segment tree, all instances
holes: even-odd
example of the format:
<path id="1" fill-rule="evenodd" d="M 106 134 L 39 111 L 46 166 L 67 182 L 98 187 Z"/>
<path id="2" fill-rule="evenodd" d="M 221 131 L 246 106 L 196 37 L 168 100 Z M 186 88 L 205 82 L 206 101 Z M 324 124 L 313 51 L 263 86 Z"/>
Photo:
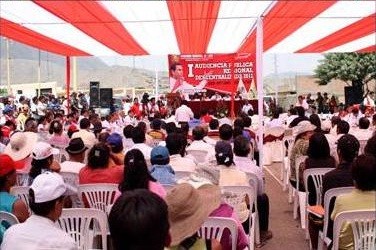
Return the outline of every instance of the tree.
<path id="1" fill-rule="evenodd" d="M 356 88 L 362 93 L 368 94 L 369 91 L 368 84 L 372 79 L 376 79 L 376 53 L 328 53 L 330 54 L 325 54 L 325 58 L 323 59 L 315 70 L 315 77 L 320 80 L 317 81 L 319 85 L 325 85 L 329 83 L 332 79 L 338 79 L 344 81 L 349 85 L 351 85 Z"/>

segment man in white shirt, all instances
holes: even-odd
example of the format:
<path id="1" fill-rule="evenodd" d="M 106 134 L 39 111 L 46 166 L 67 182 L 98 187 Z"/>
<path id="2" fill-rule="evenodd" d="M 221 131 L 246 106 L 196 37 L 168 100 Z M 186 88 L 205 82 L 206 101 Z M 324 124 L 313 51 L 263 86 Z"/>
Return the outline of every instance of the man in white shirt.
<path id="1" fill-rule="evenodd" d="M 242 112 L 248 115 L 248 111 L 251 110 L 253 111 L 254 110 L 252 104 L 248 102 L 250 101 L 246 100 L 245 101 L 245 102 L 242 108 Z"/>
<path id="2" fill-rule="evenodd" d="M 196 168 L 196 164 L 193 159 L 186 157 L 182 157 L 182 152 L 184 153 L 185 149 L 183 144 L 185 139 L 183 135 L 176 133 L 172 133 L 167 136 L 166 141 L 166 146 L 169 152 L 170 156 L 170 160 L 169 164 L 170 164 L 174 171 L 185 171 L 194 172 Z"/>
<path id="3" fill-rule="evenodd" d="M 83 141 L 86 147 L 87 147 L 90 149 L 96 142 L 97 144 L 97 140 L 93 132 L 89 131 L 90 125 L 91 124 L 89 120 L 87 118 L 83 118 L 80 122 L 80 130 L 77 132 L 73 133 L 72 138 L 76 138 L 80 137 Z"/>
<path id="4" fill-rule="evenodd" d="M 137 126 L 132 129 L 132 138 L 134 145 L 128 149 L 128 151 L 134 149 L 139 149 L 143 154 L 148 166 L 150 166 L 151 150 L 153 149 L 145 143 L 146 139 L 145 138 L 145 133 L 143 129 L 141 127 Z"/>
<path id="5" fill-rule="evenodd" d="M 67 172 L 76 173 L 78 174 L 81 169 L 81 168 L 85 166 L 84 161 L 85 163 L 85 151 L 88 149 L 84 144 L 83 140 L 80 138 L 72 138 L 69 143 L 68 147 L 65 148 L 65 149 L 69 155 L 69 159 L 68 159 L 60 164 L 61 167 L 60 172 Z"/>
<path id="6" fill-rule="evenodd" d="M 13 249 L 11 250 L 37 249 L 78 249 L 74 239 L 56 225 L 56 222 L 61 215 L 64 201 L 64 195 L 66 191 L 66 187 L 62 178 L 59 174 L 51 172 L 46 172 L 37 176 L 30 187 L 30 207 L 33 213 L 24 223 L 14 225 L 5 232 L 2 244 L 0 248 L 3 250 Z"/>
<path id="7" fill-rule="evenodd" d="M 247 173 L 251 173 L 256 175 L 258 180 L 258 188 L 257 186 L 258 195 L 260 195 L 264 193 L 264 174 L 261 167 L 258 167 L 252 159 L 248 156 L 250 152 L 250 144 L 244 136 L 240 135 L 235 138 L 234 143 L 234 161 L 235 165 L 239 170 Z"/>
<path id="8" fill-rule="evenodd" d="M 191 118 L 192 119 L 194 115 L 192 109 L 187 106 L 188 104 L 189 103 L 185 100 L 183 100 L 180 107 L 176 109 L 175 114 L 176 122 L 189 122 Z"/>
<path id="9" fill-rule="evenodd" d="M 215 150 L 213 146 L 203 140 L 205 135 L 205 133 L 204 129 L 200 126 L 196 126 L 192 131 L 193 140 L 194 140 L 191 144 L 191 145 L 186 148 L 188 155 L 190 150 L 196 150 L 205 151 L 207 152 L 206 157 L 206 162 L 208 162 L 215 159 Z M 197 160 L 196 158 L 197 162 L 199 162 L 198 158 Z"/>
<path id="10" fill-rule="evenodd" d="M 375 107 L 374 94 L 374 92 L 370 91 L 372 92 L 369 92 L 367 96 L 364 98 L 363 103 L 364 106 Z"/>
<path id="11" fill-rule="evenodd" d="M 373 131 L 371 130 L 369 130 L 370 122 L 366 117 L 363 117 L 359 119 L 359 127 L 357 128 L 351 128 L 349 133 L 354 135 L 359 141 L 366 141 L 370 138 L 372 137 Z"/>
<path id="12" fill-rule="evenodd" d="M 171 74 L 171 76 L 169 80 L 171 93 L 179 93 L 179 92 L 185 95 L 186 97 L 188 94 L 192 94 L 197 90 L 201 90 L 206 86 L 207 82 L 206 80 L 201 81 L 197 86 L 194 86 L 186 82 L 183 77 L 183 66 L 179 63 L 173 63 L 170 68 Z"/>
<path id="13" fill-rule="evenodd" d="M 302 95 L 299 95 L 298 98 L 298 102 L 294 105 L 296 106 L 300 106 L 304 108 L 304 110 L 308 110 L 309 106 L 307 102 Z"/>

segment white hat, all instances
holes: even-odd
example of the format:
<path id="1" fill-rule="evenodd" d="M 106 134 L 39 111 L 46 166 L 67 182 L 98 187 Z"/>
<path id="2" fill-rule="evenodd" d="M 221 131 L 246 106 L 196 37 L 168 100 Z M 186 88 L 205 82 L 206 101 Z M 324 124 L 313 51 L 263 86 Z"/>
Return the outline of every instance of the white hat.
<path id="1" fill-rule="evenodd" d="M 293 132 L 294 136 L 297 136 L 301 134 L 306 132 L 315 130 L 316 128 L 317 127 L 310 122 L 310 121 L 305 120 L 300 122 L 293 128 Z"/>
<path id="2" fill-rule="evenodd" d="M 23 159 L 30 155 L 36 142 L 37 142 L 37 134 L 32 132 L 17 132 L 13 134 L 12 134 L 9 142 L 3 153 L 7 154 L 7 155 L 11 156 L 14 161 L 18 161 Z"/>
<path id="3" fill-rule="evenodd" d="M 34 147 L 32 154 L 33 159 L 38 160 L 40 160 L 45 159 L 54 154 L 59 154 L 59 150 L 55 148 L 54 148 L 49 144 L 45 142 L 37 142 Z"/>
<path id="4" fill-rule="evenodd" d="M 34 202 L 37 203 L 41 203 L 54 200 L 62 196 L 66 191 L 66 186 L 63 179 L 59 174 L 51 172 L 44 172 L 36 177 L 30 187 L 33 190 L 34 194 Z"/>

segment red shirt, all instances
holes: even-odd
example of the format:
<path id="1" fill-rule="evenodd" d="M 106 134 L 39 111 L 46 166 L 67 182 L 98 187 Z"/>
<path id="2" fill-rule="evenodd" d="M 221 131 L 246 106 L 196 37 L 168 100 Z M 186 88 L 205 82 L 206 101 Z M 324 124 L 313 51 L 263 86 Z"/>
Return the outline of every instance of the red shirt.
<path id="1" fill-rule="evenodd" d="M 130 109 L 135 115 L 138 119 L 140 118 L 142 114 L 140 108 L 140 104 L 133 104 Z"/>
<path id="2" fill-rule="evenodd" d="M 106 168 L 103 168 L 93 169 L 86 166 L 81 169 L 79 173 L 79 184 L 105 183 L 111 183 L 118 184 L 122 182 L 123 178 L 124 167 L 122 166 L 117 165 L 115 166 L 110 167 Z"/>

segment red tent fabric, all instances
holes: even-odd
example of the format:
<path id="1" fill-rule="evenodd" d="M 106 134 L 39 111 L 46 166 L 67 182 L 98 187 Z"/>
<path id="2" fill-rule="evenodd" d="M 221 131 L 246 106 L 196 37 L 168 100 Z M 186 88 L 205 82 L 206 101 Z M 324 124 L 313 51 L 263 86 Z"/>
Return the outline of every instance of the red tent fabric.
<path id="1" fill-rule="evenodd" d="M 256 37 L 255 22 L 258 17 L 262 17 L 264 30 L 264 52 L 271 53 L 287 52 L 309 53 L 357 51 L 366 52 L 375 51 L 376 24 L 375 19 L 376 8 L 373 1 L 208 1 L 0 1 L 0 35 L 37 48 L 65 56 L 146 55 L 224 53 L 254 53 Z"/>

